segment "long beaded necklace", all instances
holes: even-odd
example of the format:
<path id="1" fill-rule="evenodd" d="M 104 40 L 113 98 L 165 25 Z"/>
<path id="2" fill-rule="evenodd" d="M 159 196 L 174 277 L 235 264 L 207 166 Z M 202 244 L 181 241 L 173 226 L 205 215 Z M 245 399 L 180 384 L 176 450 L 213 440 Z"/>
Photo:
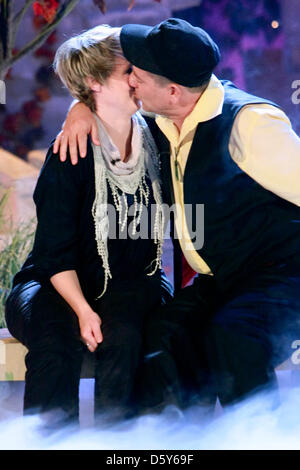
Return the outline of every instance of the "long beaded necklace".
<path id="1" fill-rule="evenodd" d="M 123 231 L 127 225 L 128 215 L 128 204 L 126 194 L 132 194 L 134 201 L 133 230 L 133 234 L 136 234 L 136 229 L 141 220 L 143 206 L 149 207 L 149 202 L 150 190 L 146 180 L 146 166 L 152 185 L 154 198 L 156 203 L 156 209 L 153 230 L 153 240 L 157 248 L 156 258 L 151 263 L 149 267 L 154 263 L 154 267 L 148 275 L 153 275 L 161 266 L 161 259 L 164 234 L 164 217 L 162 200 L 160 187 L 158 153 L 155 143 L 146 123 L 140 114 L 136 113 L 136 118 L 142 134 L 139 159 L 133 174 L 120 177 L 111 172 L 107 167 L 100 146 L 93 146 L 94 154 L 95 178 L 95 184 L 96 194 L 92 209 L 95 227 L 95 236 L 97 244 L 98 253 L 101 258 L 104 271 L 104 288 L 101 294 L 97 298 L 102 297 L 106 290 L 108 281 L 112 277 L 108 261 L 107 239 L 109 230 L 109 222 L 107 212 L 107 190 L 106 181 L 107 181 L 111 191 L 115 207 L 119 215 L 119 225 Z"/>
<path id="2" fill-rule="evenodd" d="M 132 234 L 135 235 L 137 226 L 140 224 L 142 213 L 143 207 L 148 208 L 150 191 L 149 187 L 146 181 L 144 172 L 141 177 L 140 182 L 136 191 L 133 196 L 134 201 L 133 224 Z M 108 183 L 112 193 L 114 204 L 116 209 L 119 214 L 119 224 L 121 227 L 121 232 L 125 229 L 128 218 L 128 204 L 126 195 L 123 190 L 120 194 L 117 188 L 113 183 L 108 177 Z M 139 203 L 138 199 L 137 192 L 139 195 Z"/>

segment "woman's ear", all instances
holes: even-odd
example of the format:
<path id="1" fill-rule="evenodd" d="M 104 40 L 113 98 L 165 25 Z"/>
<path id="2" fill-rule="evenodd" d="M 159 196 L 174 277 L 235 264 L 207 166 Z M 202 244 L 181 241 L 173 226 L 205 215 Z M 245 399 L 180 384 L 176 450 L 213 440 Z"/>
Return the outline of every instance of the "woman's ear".
<path id="1" fill-rule="evenodd" d="M 92 91 L 96 92 L 100 92 L 101 90 L 101 84 L 95 80 L 95 79 L 91 77 L 87 77 L 85 80 L 85 81 L 87 85 Z"/>

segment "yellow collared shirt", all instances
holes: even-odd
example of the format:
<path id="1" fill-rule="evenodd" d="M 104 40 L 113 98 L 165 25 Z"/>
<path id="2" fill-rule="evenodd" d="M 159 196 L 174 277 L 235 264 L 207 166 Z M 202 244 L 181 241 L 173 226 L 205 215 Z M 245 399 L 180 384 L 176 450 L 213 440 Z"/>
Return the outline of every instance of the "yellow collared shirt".
<path id="1" fill-rule="evenodd" d="M 264 187 L 281 197 L 295 204 L 300 206 L 300 140 L 293 130 L 290 121 L 283 111 L 273 106 L 266 104 L 246 105 L 238 114 L 234 122 L 229 143 L 229 152 L 232 158 L 242 170 Z M 155 117 L 157 124 L 170 142 L 172 179 L 174 191 L 175 202 L 182 210 L 176 211 L 175 222 L 181 248 L 187 261 L 196 272 L 208 274 L 213 274 L 209 267 L 194 249 L 188 231 L 184 213 L 183 177 L 189 153 L 198 123 L 206 121 L 221 114 L 224 100 L 224 87 L 214 74 L 212 76 L 209 85 L 201 96 L 191 113 L 185 118 L 180 132 L 170 119 L 162 116 Z M 175 161 L 176 155 L 179 169 L 179 181 L 176 177 L 175 170 Z"/>

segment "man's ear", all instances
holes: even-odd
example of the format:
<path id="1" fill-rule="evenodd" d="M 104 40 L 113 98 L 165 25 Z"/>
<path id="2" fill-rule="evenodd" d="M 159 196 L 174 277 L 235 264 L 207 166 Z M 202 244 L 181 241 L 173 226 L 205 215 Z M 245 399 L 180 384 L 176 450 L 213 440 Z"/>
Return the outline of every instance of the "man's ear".
<path id="1" fill-rule="evenodd" d="M 87 77 L 85 80 L 85 81 L 87 85 L 92 91 L 96 92 L 100 92 L 102 87 L 100 83 L 96 81 L 93 77 Z"/>
<path id="2" fill-rule="evenodd" d="M 182 95 L 182 91 L 181 87 L 174 83 L 170 83 L 169 85 L 168 83 L 169 93 L 169 97 L 172 103 L 177 103 L 181 97 Z"/>

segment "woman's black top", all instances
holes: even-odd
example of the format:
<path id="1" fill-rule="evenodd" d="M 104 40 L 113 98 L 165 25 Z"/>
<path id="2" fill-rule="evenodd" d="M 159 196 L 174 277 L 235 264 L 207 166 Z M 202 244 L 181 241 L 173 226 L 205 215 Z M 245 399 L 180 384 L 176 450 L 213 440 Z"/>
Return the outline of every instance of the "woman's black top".
<path id="1" fill-rule="evenodd" d="M 52 145 L 49 149 L 34 192 L 33 198 L 36 205 L 37 219 L 37 226 L 33 248 L 20 272 L 16 274 L 13 284 L 34 280 L 47 283 L 52 275 L 68 270 L 76 270 L 84 294 L 88 301 L 94 299 L 103 291 L 104 271 L 102 265 L 102 260 L 97 251 L 94 222 L 92 215 L 92 207 L 95 197 L 95 183 L 93 149 L 89 141 L 86 158 L 79 158 L 78 165 L 72 165 L 69 158 L 62 163 L 57 154 L 53 154 Z M 145 276 L 150 270 L 149 265 L 156 257 L 156 246 L 151 238 L 150 208 L 148 212 L 149 237 L 133 239 L 129 237 L 112 239 L 108 239 L 108 257 L 112 278 L 107 284 L 120 280 L 132 280 L 140 276 Z M 149 209 L 154 202 L 151 183 L 147 180 L 150 190 Z M 108 203 L 113 204 L 112 192 L 107 184 Z M 127 195 L 128 207 L 133 203 L 133 195 Z M 128 226 L 132 221 L 132 217 L 128 216 Z"/>

